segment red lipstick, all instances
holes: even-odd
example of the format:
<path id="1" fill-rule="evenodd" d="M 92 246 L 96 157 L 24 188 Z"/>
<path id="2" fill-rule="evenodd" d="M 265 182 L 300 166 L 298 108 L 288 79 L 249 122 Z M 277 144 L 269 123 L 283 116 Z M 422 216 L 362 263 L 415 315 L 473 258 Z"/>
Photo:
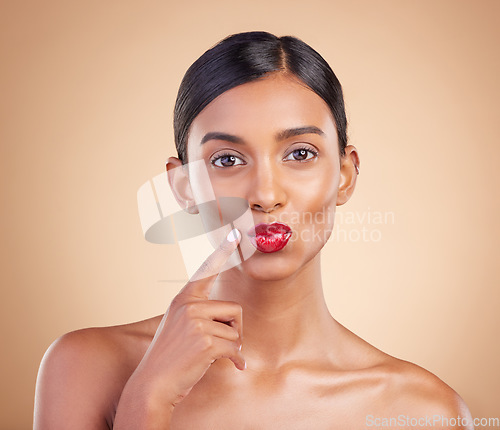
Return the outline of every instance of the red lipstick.
<path id="1" fill-rule="evenodd" d="M 252 244 L 258 250 L 265 253 L 272 253 L 281 250 L 287 243 L 292 234 L 291 228 L 285 224 L 276 222 L 271 224 L 260 223 L 250 229 L 247 233 Z"/>

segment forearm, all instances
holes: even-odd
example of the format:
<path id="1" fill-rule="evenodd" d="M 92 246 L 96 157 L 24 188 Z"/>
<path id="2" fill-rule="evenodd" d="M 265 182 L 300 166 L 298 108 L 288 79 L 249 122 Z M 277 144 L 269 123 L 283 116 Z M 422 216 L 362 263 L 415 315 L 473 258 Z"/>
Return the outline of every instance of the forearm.
<path id="1" fill-rule="evenodd" d="M 160 400 L 143 385 L 132 377 L 127 383 L 123 390 L 118 404 L 113 427 L 113 430 L 169 430 L 171 418 L 173 411 L 173 405 L 158 401 Z"/>

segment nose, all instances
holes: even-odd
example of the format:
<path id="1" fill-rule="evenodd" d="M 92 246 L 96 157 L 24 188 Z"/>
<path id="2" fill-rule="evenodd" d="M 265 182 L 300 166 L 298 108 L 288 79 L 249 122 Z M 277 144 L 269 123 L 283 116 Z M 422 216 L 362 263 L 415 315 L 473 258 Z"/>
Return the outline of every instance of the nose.
<path id="1" fill-rule="evenodd" d="M 270 165 L 270 163 L 264 163 L 256 168 L 249 186 L 249 190 L 247 198 L 251 209 L 267 213 L 269 213 L 282 207 L 287 203 L 287 193 L 283 186 L 284 178 L 280 174 L 279 169 Z"/>

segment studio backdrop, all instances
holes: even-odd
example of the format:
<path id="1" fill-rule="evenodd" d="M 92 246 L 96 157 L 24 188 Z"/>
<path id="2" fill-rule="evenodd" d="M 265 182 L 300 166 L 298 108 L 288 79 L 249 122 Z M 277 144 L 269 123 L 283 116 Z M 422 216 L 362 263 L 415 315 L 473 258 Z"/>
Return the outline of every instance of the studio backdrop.
<path id="1" fill-rule="evenodd" d="M 384 352 L 418 364 L 436 374 L 463 397 L 474 417 L 500 416 L 499 276 L 499 147 L 500 2 L 493 0 L 466 0 L 225 1 L 2 1 L 0 5 L 0 85 L 1 289 L 1 430 L 19 430 L 31 428 L 36 375 L 44 352 L 61 334 L 82 328 L 123 324 L 161 315 L 189 277 L 180 243 L 154 244 L 145 239 L 136 198 L 141 186 L 163 172 L 167 158 L 175 154 L 172 126 L 173 108 L 179 83 L 190 64 L 217 41 L 232 33 L 254 30 L 297 36 L 316 49 L 327 60 L 343 85 L 349 123 L 349 142 L 360 151 L 360 172 L 352 199 L 337 209 L 334 234 L 322 252 L 324 291 L 330 311 L 339 322 Z"/>

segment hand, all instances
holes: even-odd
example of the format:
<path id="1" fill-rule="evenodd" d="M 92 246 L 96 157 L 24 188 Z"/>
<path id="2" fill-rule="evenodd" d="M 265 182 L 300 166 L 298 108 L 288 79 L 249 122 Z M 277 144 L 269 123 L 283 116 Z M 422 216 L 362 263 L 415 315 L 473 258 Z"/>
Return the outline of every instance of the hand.
<path id="1" fill-rule="evenodd" d="M 222 243 L 205 261 L 172 301 L 168 310 L 162 319 L 151 343 L 135 372 L 148 389 L 153 390 L 154 397 L 174 407 L 189 394 L 192 388 L 203 376 L 213 362 L 219 358 L 229 358 L 238 370 L 246 369 L 246 363 L 240 351 L 242 342 L 242 307 L 236 302 L 213 300 L 208 299 L 215 280 L 224 264 L 236 249 L 241 238 L 240 233 L 235 229 Z"/>

